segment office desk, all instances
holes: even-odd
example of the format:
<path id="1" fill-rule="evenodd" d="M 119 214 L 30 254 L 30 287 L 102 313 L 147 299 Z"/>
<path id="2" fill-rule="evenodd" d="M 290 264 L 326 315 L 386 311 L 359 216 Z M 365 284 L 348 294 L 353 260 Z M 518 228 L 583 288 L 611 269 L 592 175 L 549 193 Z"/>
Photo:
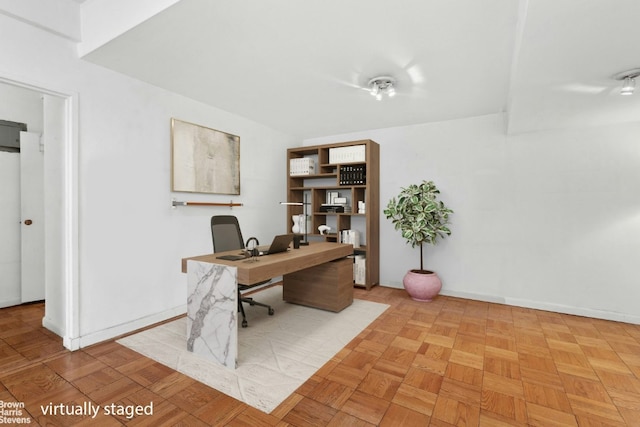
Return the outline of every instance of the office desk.
<path id="1" fill-rule="evenodd" d="M 352 245 L 323 242 L 313 242 L 308 245 L 282 253 L 259 257 L 256 262 L 249 259 L 237 261 L 221 260 L 219 256 L 227 254 L 238 254 L 238 250 L 192 257 L 182 259 L 182 272 L 187 273 L 188 289 L 187 312 L 187 349 L 231 368 L 236 366 L 238 346 L 237 337 L 237 283 L 252 284 L 283 275 L 283 299 L 286 301 L 339 312 L 353 301 L 352 260 L 344 258 L 353 253 Z"/>

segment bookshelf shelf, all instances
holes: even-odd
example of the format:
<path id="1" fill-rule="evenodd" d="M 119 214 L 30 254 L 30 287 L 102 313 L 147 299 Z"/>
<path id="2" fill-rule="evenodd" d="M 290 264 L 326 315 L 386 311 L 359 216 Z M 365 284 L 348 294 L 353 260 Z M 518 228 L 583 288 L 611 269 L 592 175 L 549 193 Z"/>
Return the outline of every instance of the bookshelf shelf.
<path id="1" fill-rule="evenodd" d="M 330 144 L 292 148 L 287 150 L 287 202 L 303 202 L 306 194 L 308 203 L 308 217 L 309 237 L 316 240 L 338 241 L 339 237 L 338 232 L 344 230 L 357 230 L 362 245 L 354 249 L 354 255 L 364 255 L 366 259 L 364 274 L 354 285 L 368 289 L 379 283 L 379 155 L 379 145 L 371 139 Z M 339 198 L 346 199 L 346 205 L 351 210 L 344 212 L 322 212 L 319 207 L 337 194 Z M 314 163 L 313 173 L 306 175 L 290 175 L 293 162 L 307 162 Z M 291 229 L 291 216 L 303 214 L 303 207 L 290 205 L 287 208 L 287 228 Z M 327 225 L 333 229 L 329 234 L 322 235 L 316 232 L 319 225 Z M 358 213 L 359 207 L 364 204 L 364 213 Z M 312 162 L 304 158 L 313 159 Z"/>

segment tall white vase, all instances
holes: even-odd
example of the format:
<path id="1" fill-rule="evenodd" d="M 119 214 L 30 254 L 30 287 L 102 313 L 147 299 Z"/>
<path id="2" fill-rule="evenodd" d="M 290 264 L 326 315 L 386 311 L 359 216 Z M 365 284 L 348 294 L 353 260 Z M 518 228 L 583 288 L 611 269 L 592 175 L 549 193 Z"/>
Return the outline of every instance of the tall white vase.
<path id="1" fill-rule="evenodd" d="M 292 228 L 292 232 L 295 234 L 300 234 L 300 218 L 298 218 L 304 215 L 293 215 L 292 218 L 293 224 Z"/>

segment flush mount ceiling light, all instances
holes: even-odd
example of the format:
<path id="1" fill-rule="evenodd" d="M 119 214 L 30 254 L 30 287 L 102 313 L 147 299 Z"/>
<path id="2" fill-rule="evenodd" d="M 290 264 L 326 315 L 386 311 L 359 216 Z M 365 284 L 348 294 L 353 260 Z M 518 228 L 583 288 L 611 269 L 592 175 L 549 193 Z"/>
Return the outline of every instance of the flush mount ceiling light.
<path id="1" fill-rule="evenodd" d="M 395 96 L 395 90 L 394 86 L 396 81 L 393 77 L 383 76 L 379 76 L 371 79 L 368 84 L 369 89 L 372 96 L 373 96 L 378 100 L 382 99 L 383 94 L 385 94 L 389 97 Z"/>
<path id="2" fill-rule="evenodd" d="M 624 81 L 620 93 L 622 95 L 631 95 L 634 93 L 635 85 L 635 80 L 640 74 L 640 68 L 637 68 L 619 73 L 613 76 L 616 80 Z"/>

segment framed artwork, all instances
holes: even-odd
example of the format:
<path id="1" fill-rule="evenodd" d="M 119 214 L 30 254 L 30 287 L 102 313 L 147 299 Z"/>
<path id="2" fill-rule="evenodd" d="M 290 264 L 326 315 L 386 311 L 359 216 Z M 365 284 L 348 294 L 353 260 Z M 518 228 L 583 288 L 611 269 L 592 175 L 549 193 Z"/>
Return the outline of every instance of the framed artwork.
<path id="1" fill-rule="evenodd" d="M 240 195 L 240 140 L 238 136 L 171 118 L 172 167 L 172 191 L 185 192 Z"/>

